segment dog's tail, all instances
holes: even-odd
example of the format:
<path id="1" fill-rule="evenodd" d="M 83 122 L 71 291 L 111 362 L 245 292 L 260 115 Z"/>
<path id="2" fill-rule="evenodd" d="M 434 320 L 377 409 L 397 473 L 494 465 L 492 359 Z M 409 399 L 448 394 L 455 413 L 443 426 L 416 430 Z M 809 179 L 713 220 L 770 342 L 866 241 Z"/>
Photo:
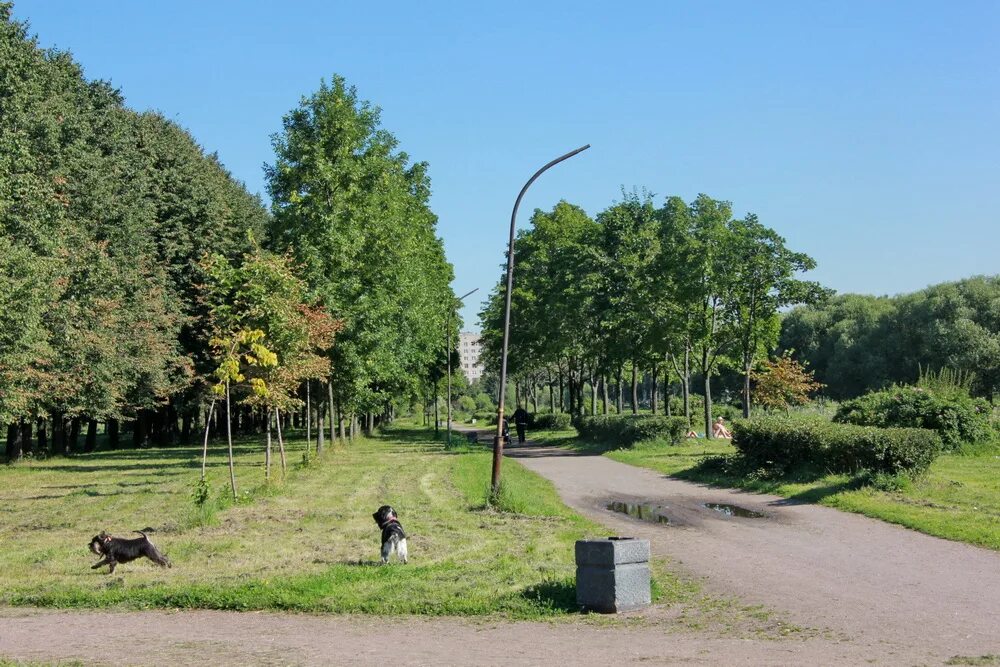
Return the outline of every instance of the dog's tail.
<path id="1" fill-rule="evenodd" d="M 136 530 L 132 532 L 142 535 L 145 539 L 149 540 L 148 536 L 145 534 L 148 532 L 155 532 L 155 528 L 147 527 L 141 530 Z"/>

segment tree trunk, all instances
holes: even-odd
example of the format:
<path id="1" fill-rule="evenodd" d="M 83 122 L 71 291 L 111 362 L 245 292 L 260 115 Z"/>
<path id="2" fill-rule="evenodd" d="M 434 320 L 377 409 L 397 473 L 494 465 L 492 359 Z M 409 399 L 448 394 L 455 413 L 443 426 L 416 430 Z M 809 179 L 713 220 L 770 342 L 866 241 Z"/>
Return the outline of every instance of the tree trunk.
<path id="1" fill-rule="evenodd" d="M 23 439 L 22 441 L 23 432 L 22 425 L 18 423 L 9 423 L 6 444 L 6 455 L 8 463 L 12 463 L 21 459 L 23 455 Z"/>
<path id="2" fill-rule="evenodd" d="M 286 470 L 286 454 L 282 435 L 280 413 L 276 407 L 275 411 L 277 434 L 278 438 L 282 478 L 283 480 L 285 478 Z"/>
<path id="3" fill-rule="evenodd" d="M 564 412 L 564 378 L 561 366 L 560 366 L 558 375 L 559 387 L 559 399 L 558 403 L 560 412 Z"/>
<path id="4" fill-rule="evenodd" d="M 591 415 L 596 417 L 597 411 L 597 380 L 592 371 L 590 378 L 591 394 Z"/>
<path id="5" fill-rule="evenodd" d="M 62 412 L 53 412 L 52 417 L 51 454 L 55 456 L 67 454 L 64 417 Z"/>
<path id="6" fill-rule="evenodd" d="M 618 408 L 618 415 L 625 411 L 625 388 L 622 384 L 622 367 L 618 366 L 618 373 L 616 378 L 617 382 L 616 387 L 618 391 L 618 406 L 614 406 Z"/>
<path id="7" fill-rule="evenodd" d="M 268 482 L 270 479 L 271 463 L 272 438 L 271 433 L 271 413 L 269 409 L 265 409 L 266 421 L 266 438 L 265 461 L 265 478 Z"/>
<path id="8" fill-rule="evenodd" d="M 108 445 L 110 449 L 115 450 L 120 447 L 120 422 L 116 419 L 108 419 L 105 424 L 105 429 L 108 441 Z"/>
<path id="9" fill-rule="evenodd" d="M 751 364 L 747 363 L 744 365 L 743 382 L 743 414 L 744 418 L 750 418 L 751 402 Z"/>
<path id="10" fill-rule="evenodd" d="M 554 414 L 556 412 L 555 405 L 555 388 L 553 379 L 550 372 L 548 385 L 549 391 L 550 412 Z"/>
<path id="11" fill-rule="evenodd" d="M 631 407 L 633 415 L 637 415 L 639 411 L 638 398 L 638 379 L 637 362 L 633 360 L 632 367 L 631 392 Z"/>
<path id="12" fill-rule="evenodd" d="M 68 450 L 74 453 L 78 452 L 79 440 L 79 436 L 81 428 L 81 424 L 82 418 L 78 416 L 73 418 L 70 424 L 70 430 L 67 444 Z"/>
<path id="13" fill-rule="evenodd" d="M 311 446 L 311 439 L 312 435 L 311 430 L 312 426 L 311 417 L 311 400 L 310 387 L 311 381 L 306 379 L 306 398 L 305 407 L 306 415 L 305 413 L 306 433 L 306 455 L 308 456 Z"/>
<path id="14" fill-rule="evenodd" d="M 338 400 L 337 405 L 337 418 L 339 429 L 339 434 L 340 440 L 342 444 L 346 444 L 345 422 L 340 402 Z"/>
<path id="15" fill-rule="evenodd" d="M 37 441 L 38 447 L 37 451 L 41 455 L 48 453 L 48 441 L 46 429 L 47 424 L 45 419 L 39 417 L 37 421 Z"/>
<path id="16" fill-rule="evenodd" d="M 713 438 L 712 427 L 712 401 L 710 383 L 710 373 L 703 372 L 704 380 L 704 414 L 706 430 L 706 438 Z M 702 369 L 707 368 L 708 364 L 708 352 L 706 348 L 702 353 Z"/>
<path id="17" fill-rule="evenodd" d="M 232 441 L 231 410 L 231 398 L 229 382 L 227 379 L 226 386 L 226 422 L 228 450 L 228 462 L 231 481 L 231 486 L 234 500 L 237 500 L 237 490 L 236 486 L 234 462 Z"/>
<path id="18" fill-rule="evenodd" d="M 691 424 L 690 393 L 690 348 L 686 346 L 684 358 L 682 384 L 682 394 L 684 411 L 685 417 L 689 425 Z"/>
<path id="19" fill-rule="evenodd" d="M 205 481 L 207 457 L 209 435 L 212 424 L 212 416 L 213 416 L 216 399 L 213 397 L 206 420 L 205 425 L 201 476 L 201 480 Z"/>
<path id="20" fill-rule="evenodd" d="M 328 410 L 330 417 L 330 433 L 329 438 L 331 447 L 336 446 L 336 436 L 335 405 L 333 387 L 331 378 L 328 378 L 327 382 L 328 396 Z"/>
<path id="21" fill-rule="evenodd" d="M 434 420 L 434 434 L 436 440 L 439 433 L 439 417 L 438 394 L 438 383 L 436 379 L 434 380 L 433 387 Z"/>
<path id="22" fill-rule="evenodd" d="M 608 415 L 609 411 L 609 398 L 608 389 L 607 374 L 601 376 L 602 398 L 602 410 L 604 415 Z"/>
<path id="23" fill-rule="evenodd" d="M 653 362 L 651 370 L 651 390 L 650 395 L 651 415 L 657 415 L 657 397 L 658 393 L 657 374 L 657 365 Z"/>
<path id="24" fill-rule="evenodd" d="M 325 404 L 321 396 L 317 399 L 316 414 L 316 430 L 317 434 L 316 449 L 316 453 L 317 457 L 323 453 L 325 442 Z"/>
<path id="25" fill-rule="evenodd" d="M 22 428 L 21 439 L 22 449 L 25 454 L 32 450 L 33 443 L 32 434 L 32 420 L 22 419 Z"/>

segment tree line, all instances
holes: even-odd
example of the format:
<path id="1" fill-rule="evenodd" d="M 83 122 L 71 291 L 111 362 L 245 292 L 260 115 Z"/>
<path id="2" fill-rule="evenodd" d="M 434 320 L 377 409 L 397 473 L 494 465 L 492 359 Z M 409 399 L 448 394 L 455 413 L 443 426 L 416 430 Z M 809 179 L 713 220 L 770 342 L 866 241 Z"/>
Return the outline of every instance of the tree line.
<path id="1" fill-rule="evenodd" d="M 392 412 L 392 404 L 426 388 L 442 364 L 447 309 L 454 308 L 451 275 L 428 203 L 430 189 L 426 163 L 412 163 L 379 121 L 379 112 L 337 76 L 284 117 L 284 130 L 274 137 L 275 163 L 267 168 L 271 211 L 180 126 L 158 113 L 128 109 L 121 93 L 106 82 L 88 80 L 68 52 L 41 49 L 25 24 L 12 20 L 10 3 L 0 3 L 0 423 L 7 424 L 7 456 L 13 461 L 26 451 L 47 454 L 94 449 L 102 422 L 110 447 L 194 439 L 199 427 L 222 428 L 216 402 L 233 416 L 236 430 L 269 430 L 274 416 L 289 426 L 309 426 L 320 440 L 326 423 L 332 440 Z"/>
<path id="2" fill-rule="evenodd" d="M 948 368 L 972 376 L 971 388 L 974 393 L 993 400 L 1000 389 L 1000 276 L 982 276 L 932 286 L 913 293 L 892 297 L 849 294 L 835 296 L 820 303 L 796 308 L 783 317 L 780 348 L 794 351 L 796 357 L 807 362 L 819 381 L 826 385 L 824 393 L 837 399 L 850 398 L 896 383 L 916 383 L 921 370 Z"/>
<path id="3" fill-rule="evenodd" d="M 529 394 L 540 383 L 553 387 L 558 376 L 561 403 L 564 378 L 571 414 L 598 413 L 598 396 L 604 413 L 609 412 L 611 386 L 619 413 L 624 408 L 626 385 L 630 386 L 632 412 L 638 412 L 640 378 L 645 376 L 651 386 L 650 408 L 657 413 L 659 388 L 675 382 L 680 389 L 684 414 L 690 422 L 692 377 L 699 377 L 706 434 L 712 432 L 712 378 L 724 368 L 735 368 L 743 378 L 741 393 L 744 413 L 748 415 L 751 407 L 750 378 L 755 366 L 777 344 L 781 309 L 794 304 L 816 302 L 828 293 L 816 283 L 797 277 L 816 266 L 812 257 L 790 250 L 781 237 L 752 214 L 736 219 L 730 203 L 702 195 L 688 203 L 675 196 L 665 198 L 658 207 L 649 193 L 623 192 L 622 199 L 592 218 L 580 207 L 561 201 L 550 211 L 535 210 L 529 229 L 519 232 L 515 241 L 515 278 L 512 299 L 510 373 Z M 486 364 L 498 366 L 503 324 L 504 280 L 499 280 L 481 314 Z M 584 405 L 584 387 L 589 387 L 590 406 Z"/>

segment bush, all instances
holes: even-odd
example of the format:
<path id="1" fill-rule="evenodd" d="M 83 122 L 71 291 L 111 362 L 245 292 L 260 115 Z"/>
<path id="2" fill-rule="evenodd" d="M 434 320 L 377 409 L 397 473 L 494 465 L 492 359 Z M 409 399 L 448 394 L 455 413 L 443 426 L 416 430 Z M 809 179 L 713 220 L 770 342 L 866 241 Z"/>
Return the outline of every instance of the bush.
<path id="1" fill-rule="evenodd" d="M 546 413 L 542 414 L 534 415 L 534 420 L 533 427 L 542 430 L 565 430 L 571 428 L 571 416 L 567 413 Z"/>
<path id="2" fill-rule="evenodd" d="M 472 418 L 476 419 L 478 423 L 479 422 L 483 422 L 495 424 L 496 422 L 496 411 L 477 411 L 472 414 Z"/>
<path id="3" fill-rule="evenodd" d="M 925 471 L 942 450 L 942 439 L 935 433 L 926 429 L 912 428 L 882 428 L 835 423 L 820 419 L 792 419 L 785 417 L 764 417 L 734 423 L 732 443 L 747 462 L 754 466 L 787 469 L 804 464 L 812 464 L 825 467 L 828 471 L 851 473 L 863 470 L 889 475 L 904 473 L 910 475 Z"/>
<path id="4" fill-rule="evenodd" d="M 476 404 L 475 400 L 471 397 L 467 396 L 461 396 L 458 400 L 458 407 L 461 411 L 465 412 L 470 413 L 476 410 Z"/>
<path id="5" fill-rule="evenodd" d="M 628 448 L 638 442 L 646 440 L 665 440 L 672 444 L 679 444 L 687 429 L 687 421 L 682 417 L 671 417 L 647 415 L 600 415 L 579 418 L 575 425 L 582 438 L 596 442 L 601 442 Z"/>
<path id="6" fill-rule="evenodd" d="M 834 421 L 841 423 L 883 427 L 909 427 L 929 429 L 937 432 L 948 449 L 955 449 L 965 442 L 970 444 L 990 439 L 993 430 L 990 423 L 991 408 L 987 400 L 970 397 L 967 391 L 960 388 L 941 389 L 907 386 L 897 386 L 889 389 L 872 392 L 841 404 L 834 417 Z"/>

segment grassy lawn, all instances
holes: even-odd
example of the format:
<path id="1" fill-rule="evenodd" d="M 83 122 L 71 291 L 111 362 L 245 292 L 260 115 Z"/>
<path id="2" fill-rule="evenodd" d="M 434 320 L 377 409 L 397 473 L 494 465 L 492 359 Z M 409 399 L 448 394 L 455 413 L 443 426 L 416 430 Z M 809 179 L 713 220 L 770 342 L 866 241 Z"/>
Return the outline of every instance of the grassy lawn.
<path id="1" fill-rule="evenodd" d="M 1000 550 L 1000 444 L 979 447 L 964 453 L 947 453 L 937 459 L 926 474 L 916 480 L 904 482 L 899 489 L 884 490 L 862 485 L 852 476 L 803 474 L 779 479 L 765 479 L 737 475 L 714 463 L 712 457 L 734 454 L 735 450 L 727 440 L 686 440 L 678 446 L 640 446 L 634 449 L 609 451 L 605 454 L 615 460 L 647 468 L 693 481 L 769 493 L 821 504 L 899 524 L 929 534 Z"/>
<path id="2" fill-rule="evenodd" d="M 228 476 L 223 449 L 215 444 L 209 464 L 213 512 L 197 511 L 192 498 L 200 467 L 198 448 L 125 450 L 0 467 L 0 497 L 5 519 L 0 528 L 0 603 L 63 606 L 190 607 L 234 609 L 285 609 L 338 612 L 451 614 L 502 613 L 517 617 L 534 617 L 575 611 L 573 541 L 605 532 L 565 508 L 548 482 L 509 460 L 505 464 L 504 512 L 482 509 L 490 472 L 490 453 L 484 450 L 449 452 L 430 442 L 425 431 L 396 429 L 386 435 L 327 453 L 321 462 L 294 466 L 286 483 L 264 486 L 260 441 L 243 441 L 238 448 L 238 480 L 246 491 L 236 505 L 224 501 Z M 122 566 L 111 577 L 88 568 L 96 559 L 85 548 L 91 536 L 103 529 L 122 536 L 148 525 L 156 529 L 153 539 L 175 566 L 162 570 L 143 560 Z M 377 566 L 379 534 L 370 514 L 382 503 L 393 504 L 410 536 L 410 565 Z M 290 461 L 301 462 L 304 442 L 292 441 Z"/>

